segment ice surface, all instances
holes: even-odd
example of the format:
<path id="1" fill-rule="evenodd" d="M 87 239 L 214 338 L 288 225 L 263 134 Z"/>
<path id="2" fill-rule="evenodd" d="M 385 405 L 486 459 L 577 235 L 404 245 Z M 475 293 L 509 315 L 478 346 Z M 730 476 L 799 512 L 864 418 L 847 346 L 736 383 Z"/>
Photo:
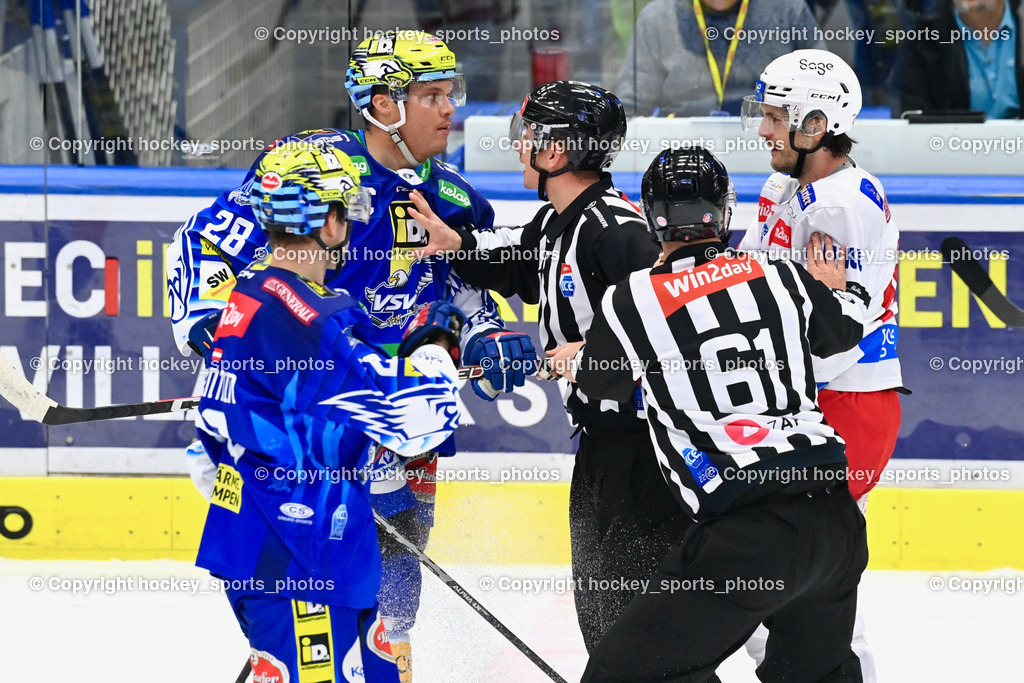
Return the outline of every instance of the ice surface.
<path id="1" fill-rule="evenodd" d="M 247 645 L 222 594 L 211 591 L 208 574 L 183 562 L 105 562 L 25 561 L 0 559 L 0 681 L 6 683 L 93 682 L 172 682 L 231 683 L 246 661 Z M 868 571 L 862 584 L 861 598 L 882 683 L 911 681 L 946 682 L 1020 680 L 1018 651 L 1024 636 L 1024 582 L 1008 570 L 980 574 Z M 574 617 L 571 593 L 562 589 L 570 576 L 569 567 L 452 565 L 445 569 L 570 682 L 578 679 L 587 661 Z M 424 575 L 424 607 L 413 635 L 416 683 L 545 681 L 549 679 L 432 575 Z M 724 683 L 755 682 L 752 663 L 741 650 L 719 668 Z M 123 579 L 111 592 L 72 593 L 71 580 Z M 948 588 L 966 578 L 989 579 L 989 594 L 979 582 L 976 593 Z M 507 589 L 524 580 L 551 580 L 540 592 Z M 171 579 L 199 581 L 199 592 L 168 590 Z M 163 590 L 141 590 L 139 580 L 165 580 Z M 935 592 L 929 584 L 938 575 L 945 587 Z M 32 590 L 34 576 L 43 580 L 42 590 Z M 132 590 L 125 589 L 125 579 L 133 579 Z"/>

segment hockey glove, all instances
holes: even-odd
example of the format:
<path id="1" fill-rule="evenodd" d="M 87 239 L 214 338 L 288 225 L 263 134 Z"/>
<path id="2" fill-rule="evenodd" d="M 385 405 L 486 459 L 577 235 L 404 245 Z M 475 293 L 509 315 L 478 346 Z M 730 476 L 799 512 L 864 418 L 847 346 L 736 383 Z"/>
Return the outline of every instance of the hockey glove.
<path id="1" fill-rule="evenodd" d="M 209 362 L 213 347 L 213 343 L 216 331 L 220 321 L 221 311 L 219 310 L 210 313 L 199 319 L 190 329 L 188 335 L 188 345 L 197 353 L 203 357 L 205 361 Z"/>
<path id="2" fill-rule="evenodd" d="M 398 356 L 406 357 L 422 345 L 444 339 L 449 345 L 449 353 L 457 367 L 459 362 L 459 343 L 462 330 L 467 318 L 458 307 L 448 301 L 436 301 L 422 307 L 409 324 L 398 350 Z"/>
<path id="3" fill-rule="evenodd" d="M 502 392 L 511 392 L 516 387 L 523 386 L 527 376 L 535 374 L 537 367 L 536 351 L 528 334 L 499 331 L 490 333 L 484 332 L 474 338 L 467 347 L 466 365 L 479 365 L 483 369 L 484 378 L 472 381 L 474 392 L 484 400 L 492 401 Z"/>

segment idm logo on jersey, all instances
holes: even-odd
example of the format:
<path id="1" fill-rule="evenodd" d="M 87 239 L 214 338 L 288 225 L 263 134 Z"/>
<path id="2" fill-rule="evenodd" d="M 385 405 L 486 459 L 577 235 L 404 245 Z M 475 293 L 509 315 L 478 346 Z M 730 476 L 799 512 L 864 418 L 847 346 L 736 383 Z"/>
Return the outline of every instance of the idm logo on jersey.
<path id="1" fill-rule="evenodd" d="M 397 201 L 390 204 L 389 208 L 394 234 L 394 247 L 398 249 L 412 249 L 427 245 L 429 234 L 410 214 L 408 210 L 414 206 L 411 201 Z"/>
<path id="2" fill-rule="evenodd" d="M 573 277 L 572 267 L 568 264 L 561 264 L 561 273 L 559 283 L 559 289 L 562 295 L 566 297 L 570 297 L 574 296 L 576 286 Z"/>
<path id="3" fill-rule="evenodd" d="M 684 461 L 697 483 L 702 487 L 706 486 L 710 482 L 718 477 L 719 473 L 717 469 L 711 462 L 706 453 L 692 448 L 687 448 L 682 451 Z"/>

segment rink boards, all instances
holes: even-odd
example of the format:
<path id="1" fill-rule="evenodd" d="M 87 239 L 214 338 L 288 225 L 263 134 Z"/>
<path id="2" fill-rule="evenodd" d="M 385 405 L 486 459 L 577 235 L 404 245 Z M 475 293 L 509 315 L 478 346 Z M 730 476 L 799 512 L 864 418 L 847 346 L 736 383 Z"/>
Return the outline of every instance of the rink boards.
<path id="1" fill-rule="evenodd" d="M 972 568 L 1024 564 L 1022 544 L 1006 521 L 1018 517 L 1024 478 L 1024 436 L 1018 400 L 1024 366 L 1024 331 L 1007 329 L 975 301 L 937 254 L 942 238 L 957 233 L 967 241 L 1011 300 L 1024 303 L 1024 271 L 1018 246 L 1022 229 L 1020 185 L 995 180 L 969 197 L 945 199 L 912 183 L 884 180 L 893 214 L 901 226 L 899 348 L 905 383 L 914 393 L 902 401 L 902 424 L 889 487 L 872 495 L 872 560 L 881 567 L 936 568 L 948 561 Z M 170 305 L 163 276 L 165 249 L 179 223 L 242 175 L 236 171 L 190 171 L 172 178 L 164 172 L 75 170 L 43 196 L 32 178 L 15 182 L 6 174 L 5 221 L 0 220 L 3 304 L 0 348 L 32 384 L 60 403 L 78 407 L 194 395 L 202 381 L 202 366 L 178 353 L 170 338 Z M 38 512 L 32 533 L 16 542 L 0 538 L 0 554 L 72 556 L 186 556 L 194 550 L 203 505 L 185 480 L 40 477 L 47 475 L 183 475 L 181 448 L 193 436 L 188 414 L 178 414 L 54 428 L 36 425 L 5 404 L 0 407 L 0 474 L 27 479 L 0 479 L 0 506 L 32 504 Z M 443 484 L 436 549 L 438 553 L 516 552 L 515 562 L 559 562 L 567 559 L 564 504 L 569 458 L 562 458 L 557 479 L 525 468 L 516 481 L 482 480 L 463 464 L 458 480 Z M 486 404 L 464 387 L 465 419 L 457 437 L 462 451 L 551 454 L 574 451 L 556 385 L 531 381 L 519 394 Z M 539 203 L 509 189 L 513 178 L 470 177 L 495 203 L 499 225 L 528 220 Z M 499 302 L 511 328 L 536 335 L 536 308 L 514 300 Z M 738 177 L 741 202 L 734 225 L 743 226 L 753 214 L 757 179 Z M 109 517 L 77 529 L 94 500 L 106 500 Z M 493 526 L 489 535 L 501 537 L 498 549 L 466 528 Z M 635 197 L 635 178 L 627 177 L 623 188 Z M 138 529 L 121 529 L 118 520 L 138 521 Z M 122 501 L 119 487 L 138 492 Z M 500 510 L 521 511 L 509 521 Z M 488 523 L 456 524 L 461 518 Z"/>

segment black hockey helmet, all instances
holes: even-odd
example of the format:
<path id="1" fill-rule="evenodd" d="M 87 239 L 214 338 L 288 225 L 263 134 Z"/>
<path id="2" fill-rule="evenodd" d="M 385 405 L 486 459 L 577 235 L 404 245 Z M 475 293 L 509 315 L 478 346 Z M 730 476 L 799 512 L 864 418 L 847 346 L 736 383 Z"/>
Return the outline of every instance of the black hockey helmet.
<path id="1" fill-rule="evenodd" d="M 571 171 L 601 171 L 610 165 L 621 148 L 626 131 L 626 118 L 624 109 L 618 97 L 604 88 L 577 81 L 557 81 L 540 86 L 526 97 L 519 112 L 512 116 L 508 138 L 516 145 L 527 129 L 533 131 L 533 147 L 531 153 L 531 166 L 542 175 L 538 193 L 544 200 L 544 182 L 547 177 Z M 542 149 L 552 140 L 564 140 L 567 144 L 568 164 L 550 175 L 537 168 L 535 162 L 537 150 Z"/>
<path id="2" fill-rule="evenodd" d="M 677 241 L 686 242 L 717 237 L 727 241 L 729 224 L 736 201 L 735 192 L 725 167 L 712 153 L 700 146 L 688 149 L 666 150 L 660 153 L 650 165 L 642 180 L 642 205 L 651 235 L 660 242 Z"/>

